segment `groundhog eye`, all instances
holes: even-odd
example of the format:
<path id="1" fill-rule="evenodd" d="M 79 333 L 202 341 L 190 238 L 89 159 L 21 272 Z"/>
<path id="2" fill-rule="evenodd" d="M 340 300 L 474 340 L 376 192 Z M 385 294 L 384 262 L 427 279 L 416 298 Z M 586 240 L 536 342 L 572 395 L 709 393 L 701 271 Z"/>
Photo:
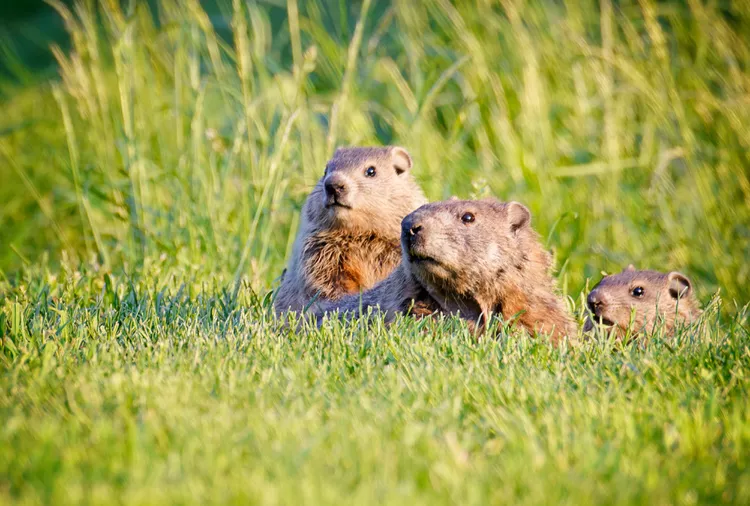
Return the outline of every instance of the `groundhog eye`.
<path id="1" fill-rule="evenodd" d="M 461 221 L 464 223 L 471 223 L 475 221 L 475 217 L 473 213 L 469 212 L 466 213 L 461 216 Z"/>
<path id="2" fill-rule="evenodd" d="M 368 177 L 374 177 L 376 174 L 376 168 L 373 166 L 371 166 L 366 169 L 365 174 Z"/>
<path id="3" fill-rule="evenodd" d="M 636 287 L 631 290 L 631 294 L 635 297 L 642 297 L 644 294 L 644 289 L 641 287 Z"/>

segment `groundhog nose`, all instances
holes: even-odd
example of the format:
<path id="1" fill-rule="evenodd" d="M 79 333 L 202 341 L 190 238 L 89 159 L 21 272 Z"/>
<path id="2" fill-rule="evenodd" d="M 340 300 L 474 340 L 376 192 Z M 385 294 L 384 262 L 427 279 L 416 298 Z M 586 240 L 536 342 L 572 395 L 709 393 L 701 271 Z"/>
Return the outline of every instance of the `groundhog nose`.
<path id="1" fill-rule="evenodd" d="M 414 216 L 410 214 L 403 218 L 401 223 L 402 235 L 408 238 L 413 235 L 411 232 L 416 223 Z"/>
<path id="2" fill-rule="evenodd" d="M 333 178 L 326 180 L 324 186 L 327 196 L 332 197 L 339 197 L 346 193 L 347 188 L 345 183 L 342 179 Z"/>
<path id="3" fill-rule="evenodd" d="M 419 232 L 422 230 L 422 225 L 412 216 L 410 215 L 403 219 L 401 226 L 402 226 L 402 240 L 404 241 L 404 245 L 408 248 L 411 248 L 415 243 L 418 237 Z"/>
<path id="4" fill-rule="evenodd" d="M 597 315 L 600 313 L 604 305 L 604 302 L 597 290 L 592 290 L 594 291 L 590 292 L 587 298 L 587 304 L 591 312 Z"/>

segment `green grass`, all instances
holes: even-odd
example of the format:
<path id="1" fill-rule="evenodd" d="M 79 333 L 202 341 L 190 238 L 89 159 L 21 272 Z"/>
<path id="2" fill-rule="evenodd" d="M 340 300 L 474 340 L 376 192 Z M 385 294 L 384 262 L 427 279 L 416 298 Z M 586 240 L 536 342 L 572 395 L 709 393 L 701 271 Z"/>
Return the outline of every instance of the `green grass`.
<path id="1" fill-rule="evenodd" d="M 209 285 L 199 291 L 154 277 L 134 283 L 107 274 L 69 270 L 58 276 L 35 271 L 8 292 L 2 302 L 5 333 L 2 360 L 0 463 L 4 499 L 29 504 L 74 502 L 144 504 L 182 503 L 345 504 L 419 503 L 626 504 L 747 503 L 750 499 L 750 403 L 748 394 L 750 358 L 746 311 L 723 323 L 712 306 L 700 326 L 669 340 L 656 336 L 649 346 L 619 346 L 608 340 L 558 349 L 520 335 L 476 341 L 460 323 L 399 321 L 395 327 L 329 324 L 320 331 L 288 332 L 268 315 L 267 306 L 244 284 L 234 293 Z"/>
<path id="2" fill-rule="evenodd" d="M 568 2 L 371 2 L 220 2 L 204 11 L 197 1 L 119 2 L 85 1 L 72 12 L 60 7 L 70 38 L 70 50 L 55 50 L 60 78 L 0 82 L 0 503 L 114 503 L 398 503 L 646 504 L 750 503 L 750 410 L 748 405 L 750 253 L 750 9 L 738 3 Z M 534 224 L 556 256 L 559 282 L 580 319 L 582 293 L 600 274 L 633 263 L 642 268 L 678 269 L 690 276 L 707 311 L 700 323 L 671 338 L 657 334 L 646 344 L 619 345 L 606 339 L 558 349 L 518 334 L 477 342 L 459 321 L 399 322 L 392 328 L 361 323 L 289 331 L 270 316 L 268 292 L 282 269 L 299 222 L 299 208 L 336 145 L 403 144 L 415 158 L 415 173 L 430 198 L 494 196 L 522 201 L 532 210 Z M 3 52 L 20 43 L 0 40 Z"/>

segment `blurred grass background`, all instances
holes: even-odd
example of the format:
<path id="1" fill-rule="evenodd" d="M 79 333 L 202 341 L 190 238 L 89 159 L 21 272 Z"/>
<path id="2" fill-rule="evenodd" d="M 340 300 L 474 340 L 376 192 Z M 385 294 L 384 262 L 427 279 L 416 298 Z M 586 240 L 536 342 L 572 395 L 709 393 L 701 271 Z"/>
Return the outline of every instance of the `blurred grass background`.
<path id="1" fill-rule="evenodd" d="M 430 199 L 487 195 L 519 200 L 531 207 L 535 224 L 556 254 L 561 282 L 569 295 L 577 296 L 587 279 L 633 262 L 642 268 L 679 269 L 693 277 L 703 300 L 720 288 L 729 301 L 750 299 L 750 106 L 750 4 L 746 2 L 521 2 L 464 2 L 226 1 L 202 5 L 197 1 L 88 1 L 77 3 L 52 2 L 33 22 L 8 23 L 2 32 L 5 60 L 0 127 L 1 272 L 8 276 L 45 257 L 54 266 L 62 257 L 135 273 L 146 259 L 166 256 L 165 264 L 225 280 L 243 274 L 259 289 L 267 288 L 281 271 L 298 223 L 298 209 L 336 145 L 401 143 L 415 158 L 416 173 Z M 58 77 L 23 71 L 30 30 L 38 18 L 49 22 L 49 31 Z M 55 27 L 62 22 L 65 30 L 59 38 Z"/>

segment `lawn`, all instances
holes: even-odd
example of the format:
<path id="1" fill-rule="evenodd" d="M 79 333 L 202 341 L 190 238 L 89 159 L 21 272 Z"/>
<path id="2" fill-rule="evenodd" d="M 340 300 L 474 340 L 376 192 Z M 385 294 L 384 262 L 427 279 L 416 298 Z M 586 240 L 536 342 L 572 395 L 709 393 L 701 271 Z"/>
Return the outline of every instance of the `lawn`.
<path id="1" fill-rule="evenodd" d="M 750 263 L 750 6 L 742 2 L 466 2 L 224 1 L 89 1 L 70 8 L 54 2 L 69 38 L 53 41 L 54 72 L 24 71 L 17 35 L 0 45 L 11 70 L 0 86 L 0 504 L 199 504 L 235 502 L 265 504 L 750 504 Z M 299 225 L 299 209 L 336 145 L 399 144 L 411 152 L 415 175 L 431 200 L 487 196 L 523 202 L 556 261 L 556 277 L 580 323 L 587 287 L 631 262 L 642 268 L 682 271 L 691 278 L 706 312 L 699 323 L 670 337 L 657 332 L 647 342 L 619 343 L 605 337 L 557 347 L 517 332 L 502 332 L 498 339 L 476 339 L 459 320 L 327 323 L 321 329 L 286 327 L 271 312 L 271 296 Z"/>

